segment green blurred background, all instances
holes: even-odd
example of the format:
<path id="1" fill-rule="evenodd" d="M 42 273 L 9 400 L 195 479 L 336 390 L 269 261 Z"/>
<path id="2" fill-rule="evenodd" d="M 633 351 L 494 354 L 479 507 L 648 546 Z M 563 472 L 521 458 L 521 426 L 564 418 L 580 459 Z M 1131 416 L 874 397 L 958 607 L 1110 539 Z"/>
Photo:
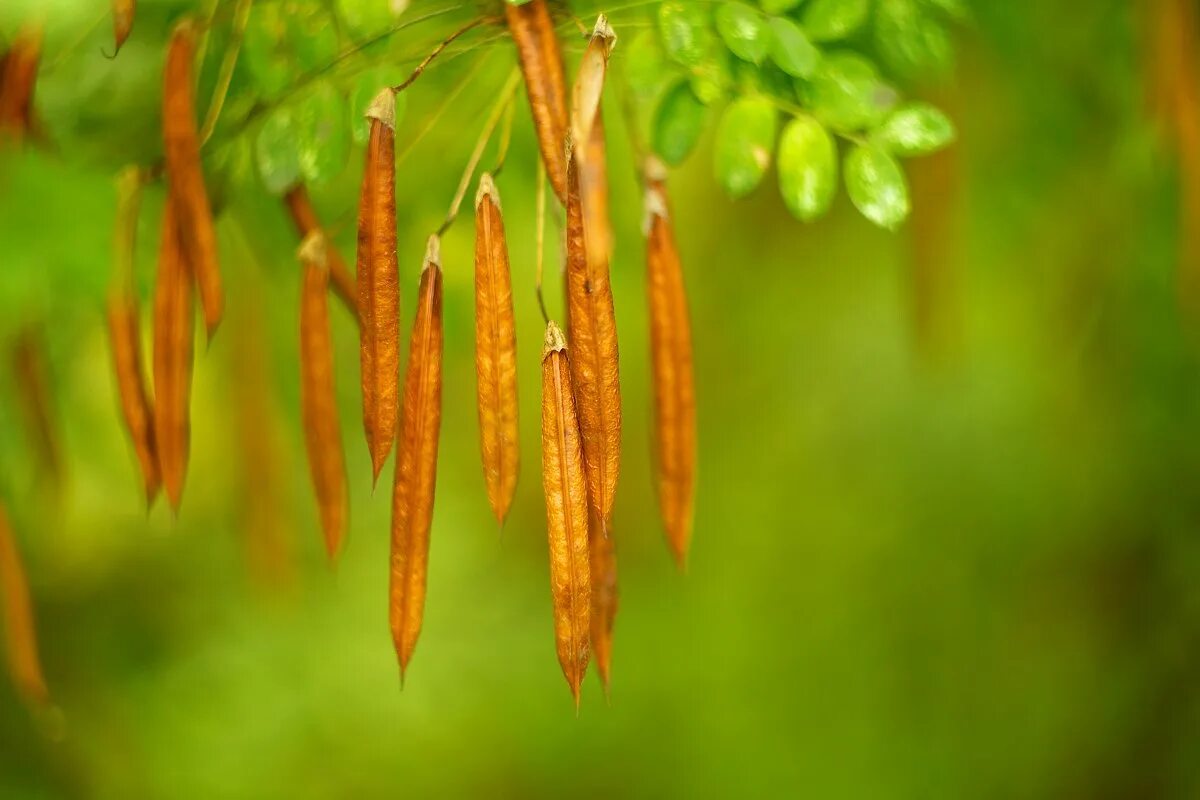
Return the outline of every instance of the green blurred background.
<path id="1" fill-rule="evenodd" d="M 133 454 L 121 425 L 103 323 L 119 166 L 158 158 L 159 77 L 166 31 L 192 3 L 142 1 L 133 37 L 114 62 L 105 2 L 18 0 L 0 13 L 6 41 L 37 5 L 49 14 L 37 103 L 51 146 L 0 153 L 0 344 L 32 328 L 47 351 L 53 415 L 64 460 L 60 486 L 47 479 L 16 401 L 7 356 L 0 380 L 0 488 L 29 572 L 47 681 L 64 718 L 55 726 L 0 680 L 0 798 L 809 796 L 814 797 L 1187 798 L 1200 796 L 1200 347 L 1176 294 L 1181 227 L 1176 163 L 1146 115 L 1146 2 L 973 3 L 971 19 L 954 30 L 959 59 L 948 80 L 912 91 L 943 103 L 960 129 L 954 149 L 911 168 L 916 216 L 896 235 L 872 228 L 843 196 L 819 224 L 796 223 L 769 181 L 749 199 L 731 203 L 712 180 L 711 133 L 670 181 L 694 324 L 700 448 L 695 533 L 688 574 L 676 573 L 659 529 L 649 463 L 650 390 L 639 193 L 615 95 L 606 98 L 617 244 L 613 275 L 622 357 L 625 454 L 614 519 L 621 570 L 611 704 L 590 675 L 578 718 L 554 655 L 538 438 L 540 321 L 533 291 L 535 146 L 524 98 L 518 101 L 512 151 L 499 183 L 509 233 L 518 319 L 523 467 L 513 513 L 500 536 L 487 504 L 478 451 L 473 367 L 472 222 L 463 218 L 444 239 L 446 356 L 443 424 L 425 627 L 402 693 L 387 624 L 388 484 L 373 492 L 360 423 L 356 333 L 340 306 L 331 303 L 352 503 L 350 536 L 336 572 L 326 566 L 299 430 L 296 239 L 281 205 L 254 176 L 251 135 L 236 134 L 243 58 L 212 162 L 229 316 L 210 348 L 198 341 L 189 479 L 178 521 L 161 501 L 146 514 Z M 514 60 L 510 41 L 491 26 L 434 66 L 412 89 L 396 141 L 401 153 L 452 91 L 462 90 L 397 169 L 403 326 L 409 326 L 425 238 L 440 222 L 483 119 Z M 351 258 L 362 146 L 354 145 L 343 168 L 312 193 L 343 254 Z M 361 62 L 406 70 L 441 38 L 482 10 L 473 4 L 393 36 Z M 163 196 L 159 185 L 147 191 L 139 232 L 138 276 L 148 302 Z M 652 23 L 648 6 L 615 1 L 608 10 L 622 38 Z M 557 273 L 551 267 L 548 297 L 559 314 Z M 572 4 L 584 20 L 603 6 Z M 418 1 L 405 14 L 447 7 Z"/>

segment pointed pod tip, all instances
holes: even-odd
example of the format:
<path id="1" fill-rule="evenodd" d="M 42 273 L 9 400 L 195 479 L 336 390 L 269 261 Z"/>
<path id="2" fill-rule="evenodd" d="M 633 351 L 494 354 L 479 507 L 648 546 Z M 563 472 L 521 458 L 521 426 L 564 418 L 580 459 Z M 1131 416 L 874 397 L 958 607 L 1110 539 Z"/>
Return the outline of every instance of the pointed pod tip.
<path id="1" fill-rule="evenodd" d="M 391 130 L 395 130 L 395 95 L 390 87 L 386 87 L 376 95 L 364 114 L 365 118 L 378 120 Z"/>
<path id="2" fill-rule="evenodd" d="M 592 40 L 601 40 L 605 48 L 605 56 L 609 55 L 615 46 L 617 39 L 617 35 L 608 20 L 606 15 L 601 12 L 598 16 L 591 35 Z"/>
<path id="3" fill-rule="evenodd" d="M 655 155 L 650 155 L 645 160 L 643 166 L 643 174 L 647 182 L 652 183 L 660 183 L 665 181 L 668 175 L 668 171 L 664 162 Z"/>
<path id="4" fill-rule="evenodd" d="M 565 352 L 567 347 L 565 337 L 560 327 L 552 320 L 547 323 L 542 357 L 543 361 L 551 352 Z"/>
<path id="5" fill-rule="evenodd" d="M 643 222 L 642 226 L 644 235 L 649 235 L 653 223 L 656 218 L 665 220 L 669 219 L 669 213 L 667 203 L 660 186 L 655 182 L 647 182 L 645 192 Z"/>
<path id="6" fill-rule="evenodd" d="M 299 259 L 304 263 L 310 263 L 322 269 L 326 268 L 328 252 L 325 237 L 320 229 L 314 229 L 306 235 L 297 251 Z"/>
<path id="7" fill-rule="evenodd" d="M 485 172 L 480 176 L 478 189 L 475 198 L 475 205 L 478 210 L 484 198 L 489 198 L 500 209 L 500 202 L 498 193 L 492 176 L 490 172 Z"/>
<path id="8" fill-rule="evenodd" d="M 440 253 L 440 238 L 436 233 L 431 235 L 427 241 L 423 270 L 431 267 L 440 268 L 441 264 Z"/>

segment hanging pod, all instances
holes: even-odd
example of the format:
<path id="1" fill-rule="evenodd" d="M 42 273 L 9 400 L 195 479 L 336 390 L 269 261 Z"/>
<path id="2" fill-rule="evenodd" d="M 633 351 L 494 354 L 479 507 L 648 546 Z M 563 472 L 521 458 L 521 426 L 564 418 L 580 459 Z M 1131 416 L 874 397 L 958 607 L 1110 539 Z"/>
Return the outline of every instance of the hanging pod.
<path id="1" fill-rule="evenodd" d="M 4 506 L 0 503 L 0 600 L 3 612 L 4 645 L 9 675 L 17 691 L 26 702 L 35 706 L 46 706 L 51 700 L 41 665 L 35 623 L 27 579 L 21 557 Z"/>
<path id="2" fill-rule="evenodd" d="M 562 144 L 569 126 L 565 74 L 561 52 L 546 0 L 531 0 L 522 4 L 505 3 L 508 26 L 517 48 L 518 57 L 524 78 L 539 145 L 551 184 L 561 202 L 566 202 L 566 166 L 563 156 Z"/>

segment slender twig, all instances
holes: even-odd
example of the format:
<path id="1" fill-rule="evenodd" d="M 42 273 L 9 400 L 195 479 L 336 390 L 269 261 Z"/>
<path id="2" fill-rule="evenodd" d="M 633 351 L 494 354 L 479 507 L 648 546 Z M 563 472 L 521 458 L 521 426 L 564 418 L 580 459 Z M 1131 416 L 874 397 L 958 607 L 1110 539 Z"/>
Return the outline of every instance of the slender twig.
<path id="1" fill-rule="evenodd" d="M 520 79 L 520 72 L 514 67 L 484 125 L 459 182 L 447 216 L 437 232 L 438 237 L 444 235 L 457 217 L 463 200 L 484 151 L 499 122 L 504 110 L 508 105 Z"/>
<path id="2" fill-rule="evenodd" d="M 511 141 L 513 122 L 515 110 L 515 106 L 511 96 L 505 106 L 504 121 L 498 149 L 496 164 L 492 171 L 493 178 L 499 175 L 505 164 Z"/>
<path id="3" fill-rule="evenodd" d="M 392 88 L 395 94 L 403 91 L 419 78 L 429 64 L 449 45 L 461 36 L 483 23 L 494 21 L 494 18 L 482 17 L 468 23 L 453 33 L 433 49 L 417 66 L 410 75 L 400 84 Z"/>
<path id="4" fill-rule="evenodd" d="M 543 160 L 538 158 L 536 197 L 536 275 L 535 282 L 538 305 L 544 321 L 549 324 L 550 318 L 545 303 L 543 291 L 544 248 L 545 234 L 546 199 L 546 172 Z"/>
<path id="5" fill-rule="evenodd" d="M 239 0 L 235 9 L 230 41 L 224 53 L 212 99 L 209 106 L 199 137 L 202 147 L 208 140 L 214 131 L 234 74 L 253 0 Z"/>
<path id="6" fill-rule="evenodd" d="M 487 61 L 486 55 L 479 58 L 470 70 L 446 96 L 439 106 L 427 120 L 425 125 L 397 156 L 396 161 L 398 167 L 433 128 L 466 87 L 470 84 L 471 80 Z"/>

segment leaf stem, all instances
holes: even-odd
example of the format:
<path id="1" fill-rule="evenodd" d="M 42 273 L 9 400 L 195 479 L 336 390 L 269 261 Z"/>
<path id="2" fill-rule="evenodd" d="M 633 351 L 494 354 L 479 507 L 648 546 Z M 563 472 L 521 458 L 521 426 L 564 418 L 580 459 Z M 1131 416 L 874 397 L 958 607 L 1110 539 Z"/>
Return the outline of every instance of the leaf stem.
<path id="1" fill-rule="evenodd" d="M 492 22 L 496 19 L 492 17 L 480 17 L 468 23 L 457 30 L 439 44 L 420 62 L 407 79 L 392 89 L 394 93 L 402 92 L 418 79 L 430 63 L 448 46 L 461 36 L 473 29 L 486 22 Z"/>

